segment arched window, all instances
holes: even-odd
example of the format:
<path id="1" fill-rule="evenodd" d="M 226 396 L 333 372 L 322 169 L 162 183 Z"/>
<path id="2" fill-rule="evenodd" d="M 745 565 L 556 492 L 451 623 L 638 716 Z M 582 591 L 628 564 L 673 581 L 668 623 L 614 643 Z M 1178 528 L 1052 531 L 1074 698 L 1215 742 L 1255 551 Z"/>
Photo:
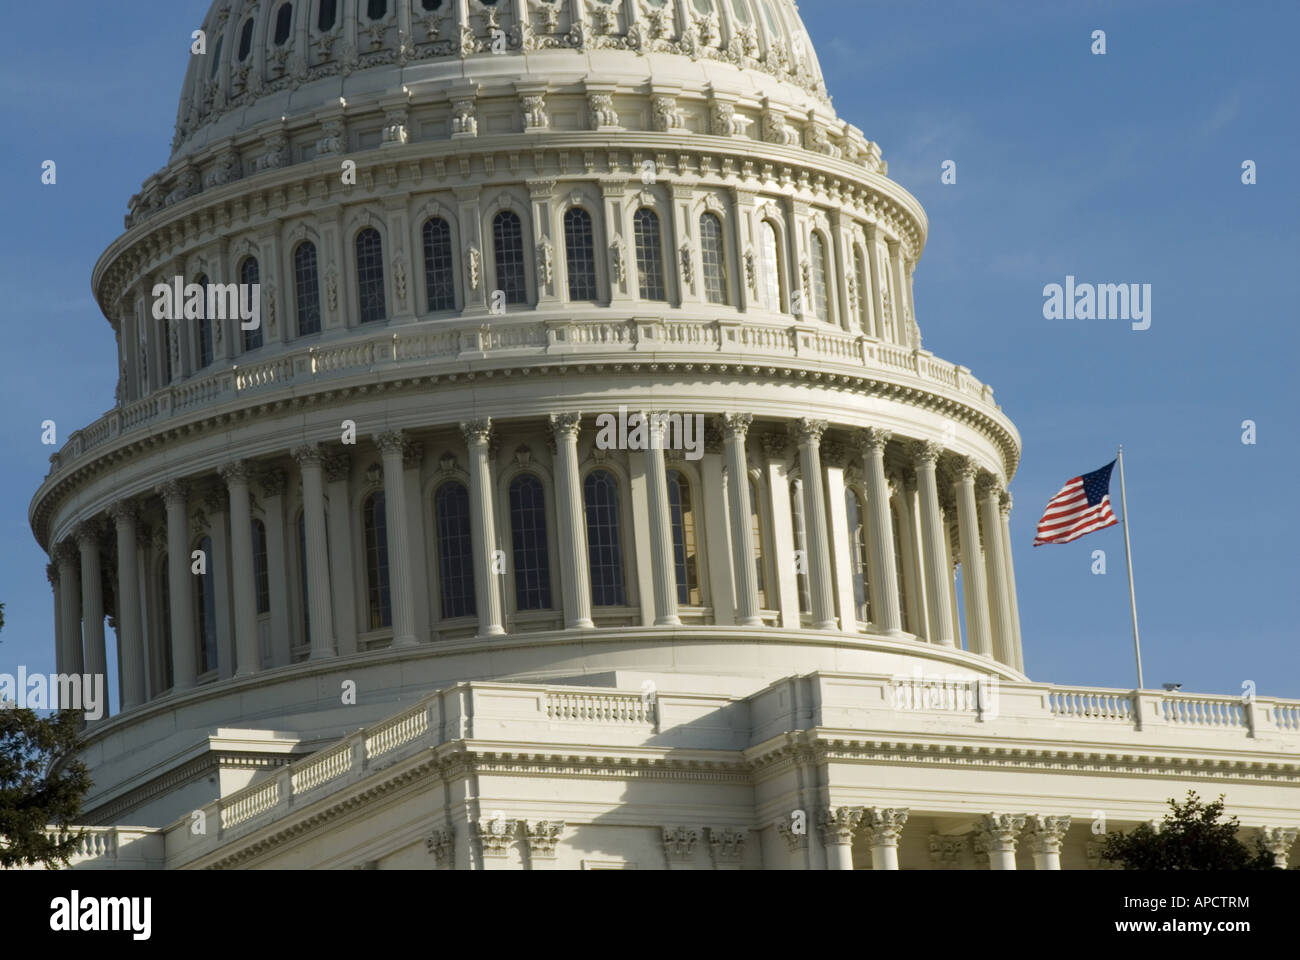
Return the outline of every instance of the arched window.
<path id="1" fill-rule="evenodd" d="M 756 579 L 759 605 L 760 609 L 767 609 L 767 596 L 765 586 L 765 550 L 760 507 L 756 487 L 751 477 L 748 481 L 750 492 L 750 515 L 753 541 L 754 545 L 754 562 L 756 570 Z"/>
<path id="2" fill-rule="evenodd" d="M 241 63 L 247 59 L 251 50 L 254 27 L 254 22 L 253 18 L 249 18 L 243 25 L 240 38 L 237 58 Z"/>
<path id="3" fill-rule="evenodd" d="M 427 298 L 429 312 L 455 309 L 455 297 L 451 232 L 448 222 L 441 218 L 432 218 L 423 225 L 423 239 Z"/>
<path id="4" fill-rule="evenodd" d="M 168 555 L 164 553 L 159 557 L 157 594 L 159 599 L 159 614 L 161 649 L 160 653 L 161 669 L 161 689 L 168 689 L 174 685 L 174 674 L 172 658 L 172 628 L 170 604 L 170 580 Z"/>
<path id="5" fill-rule="evenodd" d="M 437 538 L 442 618 L 446 619 L 476 615 L 469 494 L 462 482 L 450 481 L 439 487 L 434 498 L 434 504 Z"/>
<path id="6" fill-rule="evenodd" d="M 359 319 L 361 323 L 382 322 L 386 317 L 386 298 L 384 280 L 383 243 L 379 232 L 373 228 L 365 228 L 357 235 L 355 243 L 356 248 L 357 280 L 359 296 Z"/>
<path id="7" fill-rule="evenodd" d="M 779 262 L 779 250 L 775 228 L 770 221 L 762 220 L 759 226 L 760 281 L 764 307 L 774 312 L 780 312 L 782 308 L 781 281 Z"/>
<path id="8" fill-rule="evenodd" d="M 259 264 L 256 258 L 248 257 L 243 261 L 240 271 L 240 281 L 247 293 L 241 291 L 240 302 L 253 302 L 254 297 L 260 297 L 260 287 L 255 295 L 252 288 L 260 283 L 260 273 Z M 256 329 L 242 330 L 243 351 L 247 352 L 263 347 L 263 330 L 260 323 Z"/>
<path id="9" fill-rule="evenodd" d="M 217 669 L 215 575 L 213 568 L 213 552 L 211 538 L 205 536 L 199 542 L 197 548 L 202 551 L 205 558 L 204 573 L 195 578 L 196 637 L 198 642 L 198 669 L 201 674 Z"/>
<path id="10" fill-rule="evenodd" d="M 667 301 L 659 216 L 649 208 L 641 208 L 634 215 L 634 229 L 640 296 L 642 300 Z"/>
<path id="11" fill-rule="evenodd" d="M 208 296 L 209 280 L 205 274 L 200 274 L 194 282 L 203 290 L 203 299 L 197 324 L 198 354 L 198 364 L 200 369 L 208 367 L 214 361 L 214 327 L 208 315 Z M 162 346 L 165 358 L 166 381 L 170 382 L 172 375 L 172 364 L 169 335 L 164 340 Z"/>
<path id="12" fill-rule="evenodd" d="M 309 646 L 311 641 L 310 626 L 310 607 L 308 593 L 308 577 L 307 554 L 305 527 L 305 513 L 301 512 L 298 515 L 298 549 L 299 559 L 298 570 L 300 587 L 301 611 L 303 623 L 303 643 Z"/>
<path id="13" fill-rule="evenodd" d="M 533 474 L 522 474 L 511 483 L 509 491 L 516 594 L 516 610 L 551 609 L 551 597 L 544 492 L 541 481 Z"/>
<path id="14" fill-rule="evenodd" d="M 825 242 L 821 234 L 814 232 L 811 236 L 811 277 L 814 314 L 820 321 L 830 321 L 829 305 L 829 295 L 830 283 L 828 275 L 828 262 Z"/>
<path id="15" fill-rule="evenodd" d="M 504 291 L 506 304 L 523 304 L 527 302 L 527 294 L 523 247 L 522 223 L 518 215 L 512 211 L 506 210 L 498 213 L 493 220 L 493 232 L 497 289 Z"/>
<path id="16" fill-rule="evenodd" d="M 362 505 L 368 596 L 368 629 L 375 630 L 391 626 L 391 604 L 388 548 L 386 530 L 385 498 L 383 491 L 377 491 L 367 496 Z"/>
<path id="17" fill-rule="evenodd" d="M 687 478 L 678 470 L 668 470 L 667 483 L 673 544 L 675 574 L 679 605 L 700 605 L 701 599 L 698 572 L 698 557 L 696 541 L 696 517 L 694 512 L 691 487 Z"/>
<path id="18" fill-rule="evenodd" d="M 857 291 L 858 321 L 863 333 L 869 333 L 867 305 L 870 292 L 867 282 L 867 275 L 864 258 L 861 249 L 855 246 L 854 253 L 854 268 Z"/>
<path id="19" fill-rule="evenodd" d="M 441 8 L 444 0 L 421 0 L 422 9 L 429 12 L 435 11 Z"/>
<path id="20" fill-rule="evenodd" d="M 721 220 L 714 213 L 704 213 L 700 219 L 700 243 L 704 288 L 707 300 L 714 304 L 725 304 L 729 301 L 725 261 L 725 253 Z"/>
<path id="21" fill-rule="evenodd" d="M 572 207 L 564 214 L 564 223 L 569 300 L 574 301 L 596 301 L 596 274 L 592 217 L 586 210 L 579 207 Z"/>
<path id="22" fill-rule="evenodd" d="M 334 28 L 337 17 L 337 0 L 318 0 L 317 29 L 322 32 L 328 32 Z"/>
<path id="23" fill-rule="evenodd" d="M 368 0 L 367 7 L 367 18 L 373 21 L 381 19 L 387 15 L 387 0 Z"/>
<path id="24" fill-rule="evenodd" d="M 293 10 L 291 3 L 283 3 L 278 10 L 273 40 L 275 46 L 283 46 L 290 37 L 292 28 Z"/>
<path id="25" fill-rule="evenodd" d="M 853 584 L 856 613 L 856 620 L 867 622 L 871 621 L 866 534 L 864 520 L 865 512 L 860 498 L 855 490 L 848 488 L 845 492 L 846 510 L 850 557 L 850 571 Z"/>
<path id="26" fill-rule="evenodd" d="M 807 531 L 805 519 L 803 489 L 803 479 L 794 479 L 790 486 L 791 512 L 795 551 L 796 577 L 800 613 L 811 613 L 811 603 L 807 539 Z"/>
<path id="27" fill-rule="evenodd" d="M 256 610 L 258 615 L 270 613 L 270 592 L 266 526 L 261 520 L 253 519 L 252 526 L 253 563 L 255 584 Z"/>
<path id="28" fill-rule="evenodd" d="M 594 606 L 623 606 L 626 602 L 620 523 L 618 485 L 612 474 L 604 470 L 595 470 L 588 475 L 584 483 L 584 496 L 592 602 Z"/>
<path id="29" fill-rule="evenodd" d="M 897 584 L 898 590 L 901 625 L 904 632 L 913 632 L 908 612 L 908 602 L 906 592 L 906 582 L 904 578 L 904 568 L 902 548 L 902 528 L 899 512 L 892 500 L 890 506 Z"/>
<path id="30" fill-rule="evenodd" d="M 305 241 L 298 245 L 294 252 L 294 262 L 297 322 L 299 336 L 319 333 L 321 329 L 321 308 L 317 251 L 313 242 Z"/>

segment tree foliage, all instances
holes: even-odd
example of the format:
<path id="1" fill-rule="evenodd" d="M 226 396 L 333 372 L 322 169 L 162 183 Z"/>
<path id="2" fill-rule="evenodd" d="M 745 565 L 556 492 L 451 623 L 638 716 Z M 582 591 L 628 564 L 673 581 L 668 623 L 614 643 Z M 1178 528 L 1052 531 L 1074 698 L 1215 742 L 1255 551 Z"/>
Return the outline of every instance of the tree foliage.
<path id="1" fill-rule="evenodd" d="M 1221 822 L 1225 807 L 1223 795 L 1208 804 L 1204 802 L 1191 790 L 1182 804 L 1172 798 L 1167 801 L 1171 809 L 1157 829 L 1144 822 L 1128 833 L 1117 832 L 1108 834 L 1101 851 L 1104 858 L 1129 870 L 1257 870 L 1274 868 L 1274 858 L 1257 839 L 1253 851 L 1237 839 L 1239 824 L 1235 816 Z"/>

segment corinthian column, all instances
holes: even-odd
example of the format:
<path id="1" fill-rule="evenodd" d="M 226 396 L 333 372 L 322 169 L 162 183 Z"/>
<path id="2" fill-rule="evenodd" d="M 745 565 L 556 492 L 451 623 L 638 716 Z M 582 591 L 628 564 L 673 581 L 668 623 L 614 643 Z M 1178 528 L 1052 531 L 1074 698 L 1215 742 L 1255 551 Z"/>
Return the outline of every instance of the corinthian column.
<path id="1" fill-rule="evenodd" d="M 62 600 L 60 590 L 60 578 L 58 564 L 52 561 L 46 565 L 47 579 L 53 589 L 55 636 L 56 672 L 62 674 L 67 672 L 64 662 L 65 653 L 63 641 L 64 637 L 62 614 Z"/>
<path id="2" fill-rule="evenodd" d="M 1289 851 L 1294 844 L 1298 833 L 1297 828 L 1263 827 L 1262 832 L 1261 842 L 1265 849 L 1274 854 L 1274 868 L 1286 870 L 1288 866 Z"/>
<path id="3" fill-rule="evenodd" d="M 869 566 L 872 610 L 878 630 L 892 636 L 903 636 L 888 486 L 883 461 L 884 448 L 893 434 L 878 428 L 867 428 L 858 432 L 857 439 L 861 450 L 868 496 L 867 506 L 870 561 Z"/>
<path id="4" fill-rule="evenodd" d="M 374 442 L 381 452 L 384 478 L 385 514 L 387 528 L 389 567 L 392 607 L 393 643 L 394 648 L 416 645 L 414 602 L 411 573 L 408 521 L 403 471 L 405 442 L 402 433 L 391 431 L 377 435 Z M 316 469 L 317 488 L 319 493 L 321 478 L 319 462 Z M 323 571 L 322 575 L 327 583 L 328 573 Z"/>
<path id="5" fill-rule="evenodd" d="M 1002 490 L 996 479 L 988 475 L 981 475 L 979 482 L 980 504 L 984 534 L 986 568 L 988 577 L 990 617 L 995 658 L 1005 665 L 1015 668 L 1014 640 L 1010 630 L 1009 596 L 1000 517 L 1000 497 Z"/>
<path id="6" fill-rule="evenodd" d="M 1004 491 L 1000 497 L 1000 525 L 1006 574 L 1008 587 L 1010 625 L 1015 657 L 1015 669 L 1023 674 L 1024 670 L 1023 655 L 1012 549 L 1012 544 L 1009 523 L 1009 515 L 1012 508 L 1012 499 L 1010 494 Z"/>
<path id="7" fill-rule="evenodd" d="M 307 444 L 293 451 L 301 473 L 303 493 L 304 527 L 307 555 L 307 596 L 310 619 L 310 661 L 336 656 L 337 652 L 333 626 L 326 529 L 322 452 L 317 444 Z M 399 637 L 406 637 L 397 631 L 395 610 L 394 645 L 399 645 Z M 398 476 L 398 495 L 403 505 L 400 467 L 399 463 Z M 405 569 L 405 553 L 399 553 L 397 566 Z M 387 460 L 385 456 L 386 508 L 388 499 Z M 390 568 L 390 582 L 396 583 L 397 579 Z M 394 589 L 396 607 L 399 593 Z M 395 555 L 390 548 L 390 560 Z M 409 578 L 407 584 L 409 600 Z"/>
<path id="8" fill-rule="evenodd" d="M 946 558 L 945 538 L 938 496 L 936 465 L 942 446 L 933 442 L 918 442 L 912 446 L 912 458 L 916 472 L 920 507 L 922 564 L 925 578 L 931 642 L 948 647 L 955 647 L 955 636 L 949 599 L 951 581 Z"/>
<path id="9" fill-rule="evenodd" d="M 827 421 L 800 418 L 794 426 L 800 456 L 803 495 L 813 627 L 822 630 L 834 630 L 838 628 L 834 599 L 834 586 L 829 552 L 827 514 L 820 454 L 821 437 L 827 428 Z"/>
<path id="10" fill-rule="evenodd" d="M 65 540 L 55 545 L 54 554 L 58 570 L 61 633 L 58 638 L 62 664 L 59 671 L 71 674 L 80 674 L 84 672 L 84 659 L 81 642 L 80 579 L 78 547 L 71 541 Z"/>
<path id="11" fill-rule="evenodd" d="M 503 634 L 500 580 L 494 566 L 495 532 L 489 446 L 491 431 L 491 420 L 485 419 L 459 423 L 467 445 L 470 477 L 472 553 L 480 636 L 491 636 Z"/>
<path id="12" fill-rule="evenodd" d="M 899 870 L 898 845 L 902 829 L 907 821 L 909 811 L 905 808 L 868 808 L 864 814 L 862 830 L 871 850 L 873 870 Z"/>
<path id="13" fill-rule="evenodd" d="M 662 417 L 652 414 L 640 413 L 647 423 L 649 441 L 645 452 L 646 461 L 651 544 L 651 556 L 656 616 L 655 626 L 677 625 L 681 623 L 678 613 L 678 596 L 671 524 L 671 511 L 667 488 L 665 455 L 663 449 L 665 422 Z"/>
<path id="14" fill-rule="evenodd" d="M 144 671 L 144 650 L 138 569 L 138 526 L 136 509 L 129 501 L 119 501 L 108 510 L 115 523 L 118 559 L 117 566 L 118 581 L 116 598 L 118 635 L 120 650 L 121 709 L 125 711 L 142 704 L 145 698 Z"/>
<path id="15" fill-rule="evenodd" d="M 966 618 L 968 646 L 971 652 L 992 657 L 988 595 L 982 558 L 976 509 L 975 483 L 978 467 L 972 458 L 960 458 L 958 462 L 959 480 L 956 485 L 956 492 L 964 603 Z"/>
<path id="16" fill-rule="evenodd" d="M 989 857 L 989 869 L 994 870 L 1016 870 L 1016 839 L 1024 827 L 1027 817 L 1023 815 L 995 814 L 983 815 L 977 826 L 977 834 L 983 838 Z"/>
<path id="17" fill-rule="evenodd" d="M 188 548 L 188 487 L 180 481 L 172 480 L 158 486 L 158 492 L 164 501 L 166 512 L 168 562 L 168 578 L 172 642 L 173 692 L 180 692 L 194 687 L 197 675 L 197 657 L 194 616 L 194 587 L 190 570 L 190 558 Z"/>
<path id="18" fill-rule="evenodd" d="M 1060 853 L 1062 842 L 1071 824 L 1071 818 L 1067 816 L 1034 816 L 1029 818 L 1026 831 L 1036 870 L 1060 870 Z"/>
<path id="19" fill-rule="evenodd" d="M 828 870 L 853 870 L 852 845 L 854 835 L 862 821 L 865 812 L 862 807 L 840 807 L 819 810 L 819 827 L 826 852 Z"/>
<path id="20" fill-rule="evenodd" d="M 734 558 L 738 624 L 748 626 L 762 626 L 759 604 L 749 478 L 745 445 L 748 430 L 752 422 L 752 414 L 723 414 L 725 454 L 728 477 L 730 527 Z"/>
<path id="21" fill-rule="evenodd" d="M 86 521 L 76 529 L 76 537 L 80 551 L 81 565 L 82 619 L 85 671 L 93 677 L 107 675 L 102 587 L 102 573 L 99 549 L 99 528 L 94 522 Z"/>
<path id="22" fill-rule="evenodd" d="M 251 473 L 247 461 L 241 460 L 224 465 L 218 473 L 226 483 L 229 495 L 234 609 L 234 628 L 237 666 L 236 676 L 247 676 L 259 671 L 261 658 L 257 628 L 256 588 L 250 492 Z"/>
<path id="23" fill-rule="evenodd" d="M 559 529 L 558 544 L 562 569 L 568 573 L 561 579 L 566 629 L 592 629 L 590 574 L 577 448 L 581 413 L 551 414 L 550 422 L 556 445 L 556 500 Z"/>

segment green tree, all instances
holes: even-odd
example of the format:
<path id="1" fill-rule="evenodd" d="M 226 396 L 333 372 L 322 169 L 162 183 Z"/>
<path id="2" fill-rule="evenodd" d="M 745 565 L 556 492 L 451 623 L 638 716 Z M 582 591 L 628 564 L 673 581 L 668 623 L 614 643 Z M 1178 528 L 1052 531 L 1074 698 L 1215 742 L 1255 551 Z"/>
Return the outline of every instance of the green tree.
<path id="1" fill-rule="evenodd" d="M 91 781 L 85 765 L 73 758 L 55 770 L 56 761 L 70 757 L 75 748 L 81 724 L 81 713 L 68 709 L 43 718 L 31 710 L 19 709 L 13 704 L 0 705 L 0 868 L 43 864 L 50 869 L 65 865 L 83 837 L 71 827 L 80 814 L 80 807 Z M 52 826 L 58 834 L 50 837 L 47 829 Z M 3 623 L 3 612 L 0 604 L 0 627 Z"/>
<path id="2" fill-rule="evenodd" d="M 1145 822 L 1126 834 L 1121 832 L 1107 834 L 1102 850 L 1103 858 L 1130 870 L 1257 870 L 1274 868 L 1274 857 L 1256 839 L 1254 852 L 1236 838 L 1240 824 L 1235 816 L 1220 822 L 1224 812 L 1224 799 L 1222 795 L 1215 801 L 1205 803 L 1191 790 L 1182 804 L 1174 799 L 1167 800 L 1172 811 L 1165 816 L 1158 830 Z"/>

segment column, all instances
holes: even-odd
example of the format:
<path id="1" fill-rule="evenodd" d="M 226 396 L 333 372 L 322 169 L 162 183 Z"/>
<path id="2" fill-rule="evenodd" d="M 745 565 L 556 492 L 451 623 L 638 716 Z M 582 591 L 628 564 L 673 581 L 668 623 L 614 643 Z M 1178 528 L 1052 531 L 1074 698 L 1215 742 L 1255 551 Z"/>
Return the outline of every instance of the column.
<path id="1" fill-rule="evenodd" d="M 251 473 L 248 461 L 240 460 L 222 466 L 219 472 L 227 487 L 229 498 L 232 563 L 232 590 L 234 602 L 234 631 L 236 655 L 237 677 L 247 676 L 259 671 L 261 667 L 261 655 L 258 641 L 255 570 L 250 492 L 249 488 Z"/>
<path id="2" fill-rule="evenodd" d="M 207 559 L 209 573 L 213 579 L 215 635 L 213 639 L 217 649 L 217 662 L 218 678 L 224 680 L 233 677 L 234 663 L 232 616 L 232 592 L 229 574 L 230 567 L 229 548 L 226 519 L 228 508 L 223 490 L 218 488 L 210 491 L 204 498 L 203 505 L 209 519 L 209 535 L 211 539 L 211 554 Z"/>
<path id="3" fill-rule="evenodd" d="M 59 646 L 62 664 L 60 671 L 72 674 L 84 673 L 84 659 L 81 641 L 80 578 L 78 549 L 72 541 L 64 540 L 56 545 L 54 552 L 59 580 L 60 623 Z"/>
<path id="4" fill-rule="evenodd" d="M 491 636 L 503 634 L 501 589 L 498 575 L 494 569 L 493 556 L 496 544 L 489 448 L 491 421 L 487 418 L 459 424 L 468 446 L 470 481 L 472 548 L 480 636 Z"/>
<path id="5" fill-rule="evenodd" d="M 1015 669 L 1020 672 L 1024 672 L 1023 654 L 1015 579 L 1009 518 L 1012 507 L 1012 498 L 1008 492 L 1003 491 L 1000 497 L 1000 525 L 1003 544 L 1003 554 L 1008 587 L 1009 605 L 1009 620 L 1014 649 Z"/>
<path id="6" fill-rule="evenodd" d="M 68 672 L 65 667 L 64 632 L 62 613 L 62 598 L 60 590 L 60 578 L 58 564 L 52 561 L 46 564 L 47 578 L 53 590 L 55 634 L 56 671 L 61 674 Z"/>
<path id="7" fill-rule="evenodd" d="M 939 502 L 936 475 L 936 462 L 942 449 L 939 444 L 931 442 L 916 442 L 911 450 L 917 481 L 920 520 L 922 564 L 928 599 L 929 638 L 932 643 L 950 647 L 955 645 L 955 633 L 951 607 L 948 599 L 952 583 L 951 570 L 946 558 L 945 535 Z"/>
<path id="8" fill-rule="evenodd" d="M 752 421 L 752 414 L 723 414 L 725 459 L 728 476 L 728 507 L 734 559 L 733 563 L 738 624 L 745 626 L 761 626 L 763 622 L 759 606 L 749 478 L 745 445 L 748 431 Z"/>
<path id="9" fill-rule="evenodd" d="M 902 829 L 907 821 L 909 811 L 905 808 L 869 808 L 864 811 L 862 828 L 871 850 L 873 870 L 899 870 L 898 845 Z"/>
<path id="10" fill-rule="evenodd" d="M 987 849 L 989 858 L 989 870 L 1016 870 L 1016 841 L 1027 820 L 1026 815 L 995 814 L 985 815 L 981 818 L 976 828 L 977 832 L 983 839 Z"/>
<path id="11" fill-rule="evenodd" d="M 889 327 L 884 314 L 882 285 L 885 280 L 885 273 L 880 264 L 878 237 L 878 227 L 872 222 L 866 225 L 868 267 L 870 275 L 868 279 L 870 290 L 862 294 L 870 297 L 871 310 L 874 326 L 870 333 L 882 340 L 890 341 Z"/>
<path id="12" fill-rule="evenodd" d="M 907 347 L 915 346 L 911 323 L 907 305 L 906 281 L 903 260 L 902 245 L 899 241 L 891 240 L 888 244 L 890 255 L 890 267 L 893 280 L 894 294 L 892 300 L 896 342 Z"/>
<path id="13" fill-rule="evenodd" d="M 136 507 L 128 501 L 119 501 L 111 506 L 108 513 L 114 519 L 117 545 L 117 627 L 120 652 L 121 710 L 125 711 L 141 705 L 145 699 L 144 668 L 144 646 L 141 611 L 138 554 L 138 525 Z"/>
<path id="14" fill-rule="evenodd" d="M 828 870 L 853 870 L 852 847 L 853 837 L 861 822 L 864 815 L 863 807 L 839 807 L 819 810 L 819 827 L 826 852 Z"/>
<path id="15" fill-rule="evenodd" d="M 351 510 L 349 483 L 352 462 L 347 452 L 327 457 L 323 463 L 329 505 L 328 518 L 328 539 L 333 548 L 330 552 L 330 561 L 335 633 L 340 655 L 347 656 L 357 652 L 357 620 L 350 518 Z"/>
<path id="16" fill-rule="evenodd" d="M 919 556 L 916 517 L 917 484 L 914 476 L 904 476 L 896 486 L 899 513 L 898 517 L 900 531 L 899 544 L 903 574 L 903 592 L 912 633 L 922 640 L 928 640 L 928 632 L 925 591 Z"/>
<path id="17" fill-rule="evenodd" d="M 284 492 L 287 481 L 284 471 L 276 469 L 262 474 L 261 481 L 267 538 L 267 565 L 269 586 L 271 638 L 271 661 L 273 666 L 287 666 L 292 659 L 289 620 L 288 554 L 285 537 Z"/>
<path id="18" fill-rule="evenodd" d="M 823 448 L 827 490 L 827 508 L 832 561 L 834 569 L 837 606 L 840 616 L 840 629 L 845 632 L 856 633 L 858 611 L 854 585 L 853 553 L 855 544 L 851 543 L 846 502 L 845 453 L 837 451 L 835 456 L 831 456 L 824 443 Z"/>
<path id="19" fill-rule="evenodd" d="M 765 457 L 772 523 L 772 548 L 775 561 L 776 581 L 768 600 L 781 611 L 780 625 L 785 628 L 799 628 L 801 624 L 796 566 L 793 559 L 795 552 L 788 473 L 785 462 L 785 452 L 788 442 L 785 435 L 767 432 L 760 439 Z"/>
<path id="20" fill-rule="evenodd" d="M 322 453 L 318 444 L 307 444 L 296 449 L 293 455 L 299 466 L 302 483 L 307 575 L 307 597 L 310 622 L 310 661 L 337 656 L 333 625 L 326 530 Z M 394 556 L 392 549 L 392 530 L 390 526 L 390 557 Z M 392 522 L 393 514 L 389 505 L 386 517 Z M 398 581 L 390 568 L 390 583 Z M 386 481 L 385 498 L 387 506 L 389 491 Z M 406 563 L 389 565 L 406 568 Z M 385 461 L 385 474 L 387 482 L 387 461 Z M 398 499 L 402 500 L 399 484 Z M 404 521 L 401 536 L 405 535 Z"/>
<path id="21" fill-rule="evenodd" d="M 808 554 L 807 558 L 813 627 L 820 630 L 837 630 L 838 624 L 835 612 L 834 589 L 829 553 L 827 515 L 820 452 L 821 437 L 827 428 L 826 421 L 801 418 L 795 424 L 803 478 L 804 511 Z"/>
<path id="22" fill-rule="evenodd" d="M 857 439 L 861 450 L 868 497 L 869 583 L 871 590 L 871 603 L 876 629 L 890 636 L 903 636 L 888 486 L 883 462 L 884 449 L 892 434 L 879 428 L 867 428 L 857 432 Z"/>
<path id="23" fill-rule="evenodd" d="M 714 437 L 706 424 L 704 432 L 703 457 L 697 462 L 701 483 L 701 498 L 703 502 L 703 532 L 706 544 L 719 544 L 718 548 L 707 550 L 706 557 L 710 588 L 709 600 L 715 625 L 736 625 L 735 578 L 733 568 L 734 546 L 731 534 L 728 501 L 730 496 L 728 479 L 724 472 L 723 440 L 720 430 Z M 666 453 L 669 464 L 683 452 L 674 450 Z"/>
<path id="24" fill-rule="evenodd" d="M 1001 487 L 993 476 L 981 475 L 979 489 L 985 549 L 993 646 L 997 661 L 1015 668 L 1014 640 L 1010 630 L 1009 595 L 1001 527 L 1000 506 Z"/>
<path id="25" fill-rule="evenodd" d="M 1263 827 L 1262 831 L 1263 835 L 1261 841 L 1265 849 L 1272 853 L 1274 857 L 1274 868 L 1286 870 L 1288 866 L 1289 851 L 1294 844 L 1299 831 L 1295 828 Z"/>
<path id="26" fill-rule="evenodd" d="M 194 590 L 188 546 L 188 488 L 182 481 L 170 480 L 159 486 L 158 492 L 164 500 L 166 515 L 168 562 L 168 579 L 172 644 L 173 692 L 182 692 L 195 686 L 197 671 L 197 657 L 194 615 Z"/>
<path id="27" fill-rule="evenodd" d="M 1071 824 L 1071 818 L 1067 816 L 1034 816 L 1027 818 L 1026 835 L 1029 840 L 1034 862 L 1035 870 L 1060 870 L 1060 852 L 1063 839 Z"/>
<path id="28" fill-rule="evenodd" d="M 82 623 L 85 672 L 93 677 L 107 675 L 103 597 L 102 592 L 102 570 L 99 549 L 99 527 L 92 521 L 86 521 L 79 525 L 75 533 L 80 552 L 81 568 Z M 103 715 L 102 719 L 107 719 L 107 704 Z"/>
<path id="29" fill-rule="evenodd" d="M 413 592 L 409 559 L 410 553 L 407 509 L 403 478 L 404 438 L 400 432 L 390 431 L 375 436 L 375 442 L 381 453 L 383 465 L 385 503 L 392 610 L 393 647 L 413 646 L 418 642 L 415 633 Z M 328 575 L 322 570 L 322 579 Z"/>
<path id="30" fill-rule="evenodd" d="M 420 481 L 424 454 L 423 444 L 407 440 L 403 443 L 403 486 L 409 524 L 408 529 L 410 576 L 414 617 L 414 635 L 418 638 L 431 639 L 431 607 L 429 599 L 430 580 L 426 547 L 426 524 L 432 521 L 432 509 L 424 507 Z"/>
<path id="31" fill-rule="evenodd" d="M 665 422 L 661 416 L 643 413 L 639 415 L 644 418 L 648 417 L 648 443 L 645 453 L 648 487 L 652 571 L 656 613 L 655 626 L 681 625 L 678 613 L 678 597 L 671 525 L 671 512 L 667 489 L 665 456 L 663 449 Z"/>
<path id="32" fill-rule="evenodd" d="M 957 463 L 960 478 L 955 486 L 957 505 L 967 643 L 970 652 L 992 657 L 991 631 L 985 569 L 982 560 L 976 511 L 975 480 L 978 469 L 974 459 L 962 457 Z"/>
<path id="33" fill-rule="evenodd" d="M 592 629 L 590 573 L 577 445 L 581 418 L 581 413 L 550 414 L 550 424 L 556 444 L 556 469 L 555 473 L 559 555 L 563 572 L 562 593 L 566 629 Z"/>

